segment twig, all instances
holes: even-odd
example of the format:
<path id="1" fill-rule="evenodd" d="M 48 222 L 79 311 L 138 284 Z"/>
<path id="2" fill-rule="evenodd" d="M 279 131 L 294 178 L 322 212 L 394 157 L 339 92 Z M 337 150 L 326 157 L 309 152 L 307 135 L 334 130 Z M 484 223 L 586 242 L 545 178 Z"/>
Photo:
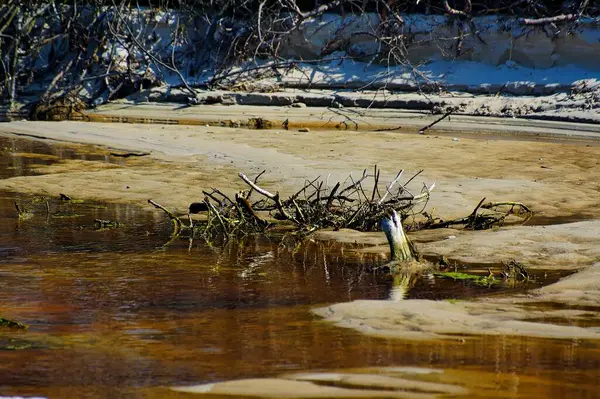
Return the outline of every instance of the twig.
<path id="1" fill-rule="evenodd" d="M 350 178 L 353 183 L 349 186 L 343 189 L 340 193 L 340 195 L 342 195 L 348 191 L 353 189 L 357 187 L 363 181 L 367 178 L 368 178 L 367 170 L 365 169 L 364 168 L 362 177 L 355 182 L 350 174 Z"/>
<path id="2" fill-rule="evenodd" d="M 235 202 L 233 201 L 226 195 L 216 188 L 212 187 L 211 188 L 213 191 L 213 193 L 218 194 L 221 196 L 231 204 L 235 204 Z"/>
<path id="3" fill-rule="evenodd" d="M 513 207 L 518 206 L 525 210 L 528 213 L 535 213 L 531 209 L 524 204 L 520 202 L 489 202 L 489 203 L 481 205 L 481 208 L 486 209 L 490 209 L 501 206 L 507 206 L 509 205 Z"/>
<path id="4" fill-rule="evenodd" d="M 224 233 L 226 237 L 229 237 L 229 233 L 227 228 L 219 212 L 214 206 L 211 202 L 206 199 L 204 201 L 209 209 L 210 212 L 213 213 L 219 222 L 222 228 L 222 232 Z"/>
<path id="5" fill-rule="evenodd" d="M 210 198 L 218 204 L 221 205 L 221 201 L 211 193 L 208 192 L 204 190 L 201 192 L 206 196 Z"/>
<path id="6" fill-rule="evenodd" d="M 405 170 L 400 170 L 395 179 L 387 186 L 386 187 L 386 191 L 383 196 L 382 196 L 378 202 L 378 205 L 380 205 L 384 202 L 388 195 L 392 193 L 390 191 L 393 187 L 398 181 L 402 175 L 404 171 Z"/>
<path id="7" fill-rule="evenodd" d="M 305 192 L 308 187 L 314 185 L 314 183 L 322 176 L 318 176 L 313 180 L 309 182 L 305 183 L 304 187 L 298 191 L 290 197 L 290 200 L 293 200 L 297 198 L 301 193 Z"/>
<path id="8" fill-rule="evenodd" d="M 526 25 L 532 26 L 557 23 L 573 21 L 578 19 L 580 15 L 578 14 L 563 14 L 558 16 L 542 18 L 535 19 L 525 18 L 521 19 L 521 22 Z"/>
<path id="9" fill-rule="evenodd" d="M 236 194 L 235 198 L 237 203 L 247 214 L 251 215 L 254 220 L 260 225 L 264 227 L 266 227 L 269 223 L 258 216 L 247 199 L 243 197 Z"/>
<path id="10" fill-rule="evenodd" d="M 183 227 L 183 224 L 179 218 L 174 214 L 163 206 L 154 201 L 150 199 L 147 201 L 156 208 L 160 209 L 167 214 L 174 224 L 175 231 L 174 229 L 173 235 L 178 235 L 181 231 Z"/>
<path id="11" fill-rule="evenodd" d="M 392 131 L 396 131 L 402 129 L 402 126 L 396 126 L 398 127 L 390 128 L 383 128 L 377 129 L 374 131 L 379 132 Z"/>
<path id="12" fill-rule="evenodd" d="M 265 170 L 264 170 L 261 172 L 255 177 L 254 182 L 256 184 L 261 176 L 267 171 Z M 253 189 L 251 188 L 248 192 L 245 198 L 247 199 L 245 200 L 249 200 L 251 196 Z"/>
<path id="13" fill-rule="evenodd" d="M 279 197 L 279 193 L 273 194 L 266 190 L 260 187 L 249 179 L 245 174 L 239 172 L 238 176 L 247 184 L 253 189 L 262 195 L 274 201 L 279 211 L 284 218 L 290 220 L 294 221 L 296 219 L 290 215 L 284 208 Z"/>
<path id="14" fill-rule="evenodd" d="M 471 4 L 471 0 L 466 0 L 465 3 L 464 9 L 463 11 L 457 10 L 451 7 L 448 2 L 447 0 L 444 0 L 443 4 L 445 9 L 448 14 L 457 16 L 466 17 L 471 13 L 472 6 Z"/>
<path id="15" fill-rule="evenodd" d="M 375 197 L 376 192 L 378 192 L 378 184 L 380 175 L 380 171 L 378 169 L 376 164 L 374 167 L 374 184 L 372 193 L 371 198 L 371 202 L 373 202 Z"/>
<path id="16" fill-rule="evenodd" d="M 430 129 L 432 127 L 443 120 L 449 116 L 453 113 L 453 110 L 446 112 L 444 115 L 430 124 L 422 128 L 417 132 L 420 134 L 424 134 L 426 130 Z"/>
<path id="17" fill-rule="evenodd" d="M 477 216 L 477 212 L 482 205 L 486 198 L 484 196 L 475 208 L 471 214 L 468 218 L 469 222 L 467 223 L 467 227 L 475 228 L 475 223 Z"/>
<path id="18" fill-rule="evenodd" d="M 340 183 L 338 182 L 331 191 L 326 204 L 326 209 L 329 209 L 334 198 L 334 196 L 336 192 L 339 188 L 340 187 Z"/>

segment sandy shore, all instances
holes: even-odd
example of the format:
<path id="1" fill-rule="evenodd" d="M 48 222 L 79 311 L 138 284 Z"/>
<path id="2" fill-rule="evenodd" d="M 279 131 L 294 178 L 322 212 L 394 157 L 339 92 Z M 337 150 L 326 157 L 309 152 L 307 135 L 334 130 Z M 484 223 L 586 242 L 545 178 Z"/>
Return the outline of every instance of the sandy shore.
<path id="1" fill-rule="evenodd" d="M 202 189 L 212 186 L 233 190 L 244 188 L 236 176 L 239 171 L 251 175 L 267 170 L 263 181 L 267 187 L 284 192 L 293 190 L 306 179 L 318 176 L 329 176 L 330 181 L 345 179 L 351 172 L 358 173 L 377 164 L 389 180 L 401 168 L 410 172 L 425 169 L 412 187 L 419 191 L 423 182 L 430 184 L 436 181 L 436 190 L 430 206 L 446 218 L 465 215 L 483 196 L 492 201 L 517 200 L 532 205 L 538 216 L 550 217 L 576 215 L 595 217 L 600 211 L 597 204 L 600 147 L 593 143 L 554 143 L 534 141 L 508 140 L 456 131 L 449 135 L 432 130 L 425 135 L 406 133 L 415 129 L 399 131 L 358 131 L 312 130 L 308 133 L 279 129 L 261 130 L 199 126 L 66 122 L 54 123 L 32 122 L 12 122 L 0 124 L 0 134 L 97 145 L 137 152 L 149 152 L 150 156 L 128 161 L 125 166 L 115 170 L 93 163 L 64 161 L 45 170 L 49 175 L 37 179 L 20 178 L 1 181 L 0 188 L 56 195 L 58 191 L 108 201 L 143 202 L 152 197 L 184 212 L 191 201 L 198 200 Z M 214 107 L 215 111 L 231 110 L 236 107 Z M 101 182 L 101 186 L 89 186 L 90 179 Z M 166 112 L 174 121 L 182 115 Z M 503 131 L 506 126 L 489 124 L 486 128 L 500 127 Z M 535 127 L 540 134 L 549 128 Z M 238 115 L 240 120 L 244 110 L 240 107 Z M 155 110 L 155 117 L 166 115 Z M 519 127 L 513 126 L 511 132 L 516 132 Z M 60 176 L 53 174 L 60 167 Z"/>
<path id="2" fill-rule="evenodd" d="M 292 98 L 285 103 L 293 105 L 279 105 L 261 101 L 263 97 L 278 97 L 274 94 L 246 93 L 241 95 L 257 100 L 255 105 L 219 105 L 189 106 L 184 103 L 122 101 L 109 104 L 85 111 L 83 119 L 101 122 L 153 123 L 215 126 L 228 127 L 256 127 L 259 119 L 270 128 L 284 130 L 284 122 L 291 132 L 303 127 L 319 130 L 356 130 L 365 131 L 390 130 L 400 133 L 416 133 L 422 128 L 440 119 L 442 114 L 431 114 L 429 107 L 411 108 L 412 103 L 427 104 L 430 100 L 416 94 L 409 96 L 403 109 L 387 108 L 371 108 L 367 106 L 372 98 L 362 95 L 361 99 L 367 103 L 360 107 L 343 107 L 339 108 L 323 106 L 306 107 L 304 103 L 294 103 Z M 600 127 L 594 111 L 589 111 L 586 119 L 594 123 L 576 123 L 572 121 L 561 121 L 506 117 L 498 117 L 494 114 L 480 116 L 460 114 L 453 114 L 439 122 L 430 132 L 460 134 L 472 134 L 470 133 L 525 137 L 568 139 L 600 140 Z M 477 99 L 483 105 L 495 104 L 501 108 L 507 105 L 496 98 Z M 511 98 L 503 100 L 511 104 L 516 101 L 529 105 L 538 98 Z M 438 100 L 446 104 L 462 101 L 460 97 L 452 97 Z"/>
<path id="3" fill-rule="evenodd" d="M 600 147 L 594 142 L 554 142 L 502 139 L 462 132 L 449 135 L 431 130 L 425 135 L 395 131 L 313 130 L 307 132 L 279 129 L 262 130 L 195 125 L 122 124 L 71 122 L 50 123 L 34 122 L 0 123 L 0 135 L 50 140 L 61 145 L 82 144 L 100 146 L 94 151 L 107 154 L 114 150 L 148 152 L 147 156 L 127 158 L 120 164 L 75 160 L 66 160 L 38 168 L 44 175 L 0 179 L 0 189 L 53 196 L 63 193 L 79 198 L 144 204 L 150 198 L 184 213 L 189 203 L 202 198 L 202 188 L 219 187 L 231 192 L 245 187 L 237 177 L 238 172 L 254 175 L 265 169 L 264 187 L 289 193 L 309 177 L 330 176 L 329 181 L 343 180 L 350 172 L 358 173 L 377 164 L 390 180 L 399 169 L 425 170 L 414 183 L 414 189 L 419 190 L 423 182 L 437 184 L 429 208 L 445 218 L 467 215 L 483 196 L 492 201 L 521 201 L 533 208 L 537 216 L 549 223 L 570 218 L 591 221 L 550 226 L 513 227 L 483 232 L 448 232 L 457 239 L 447 240 L 443 232 L 430 242 L 420 245 L 422 251 L 464 261 L 493 262 L 515 259 L 533 268 L 551 268 L 559 270 L 584 270 L 568 279 L 521 297 L 451 303 L 432 301 L 387 302 L 363 301 L 331 306 L 315 312 L 339 325 L 378 335 L 404 337 L 438 338 L 458 333 L 525 335 L 560 338 L 574 337 L 599 339 L 599 328 L 557 324 L 551 320 L 599 321 L 600 275 L 597 265 L 590 268 L 600 257 L 600 233 L 598 195 L 600 188 Z M 353 242 L 380 244 L 372 235 L 357 235 L 352 238 Z M 540 308 L 541 304 L 548 301 L 559 304 L 553 309 Z M 510 132 L 518 132 L 518 126 L 510 126 Z M 376 244 L 372 251 L 383 252 Z M 176 120 L 179 115 L 171 113 L 169 117 Z M 128 115 L 143 111 L 132 109 Z"/>

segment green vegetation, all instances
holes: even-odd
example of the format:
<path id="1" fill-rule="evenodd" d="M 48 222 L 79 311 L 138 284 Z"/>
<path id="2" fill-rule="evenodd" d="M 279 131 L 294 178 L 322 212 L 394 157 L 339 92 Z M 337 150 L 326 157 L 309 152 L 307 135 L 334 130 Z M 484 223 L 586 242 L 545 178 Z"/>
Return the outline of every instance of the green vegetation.
<path id="1" fill-rule="evenodd" d="M 14 204 L 18 215 L 19 221 L 21 221 L 29 219 L 33 217 L 33 213 L 29 212 L 21 208 L 15 200 Z"/>
<path id="2" fill-rule="evenodd" d="M 503 280 L 496 279 L 492 273 L 487 276 L 457 272 L 437 272 L 433 274 L 435 277 L 447 279 L 452 279 L 455 281 L 467 281 L 476 285 L 488 287 L 495 285 L 501 284 Z"/>
<path id="3" fill-rule="evenodd" d="M 447 279 L 451 279 L 455 281 L 465 281 L 479 286 L 488 287 L 500 285 L 508 285 L 525 284 L 532 279 L 524 265 L 512 259 L 511 261 L 504 263 L 499 277 L 496 277 L 489 268 L 487 276 L 475 274 L 465 273 L 455 271 L 439 272 L 434 273 L 435 277 Z"/>
<path id="4" fill-rule="evenodd" d="M 28 326 L 22 323 L 8 319 L 1 317 L 0 318 L 0 327 L 4 327 L 23 330 L 28 328 Z"/>
<path id="5" fill-rule="evenodd" d="M 95 219 L 94 224 L 94 229 L 98 231 L 117 228 L 123 225 L 120 222 L 108 220 Z"/>
<path id="6" fill-rule="evenodd" d="M 23 350 L 27 349 L 32 348 L 33 345 L 29 343 L 21 343 L 19 344 L 11 344 L 1 347 L 0 348 L 0 349 L 7 350 Z"/>

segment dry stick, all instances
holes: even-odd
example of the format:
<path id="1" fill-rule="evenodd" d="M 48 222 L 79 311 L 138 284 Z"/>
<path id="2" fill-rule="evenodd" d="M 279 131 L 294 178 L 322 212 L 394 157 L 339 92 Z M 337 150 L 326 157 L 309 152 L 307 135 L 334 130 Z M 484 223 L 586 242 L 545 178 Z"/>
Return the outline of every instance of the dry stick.
<path id="1" fill-rule="evenodd" d="M 336 0 L 329 3 L 320 6 L 316 9 L 312 11 L 304 13 L 300 9 L 295 2 L 288 2 L 288 6 L 292 6 L 291 9 L 298 14 L 298 16 L 304 19 L 315 17 L 328 11 L 338 6 L 344 2 L 344 0 Z"/>
<path id="2" fill-rule="evenodd" d="M 454 112 L 452 111 L 448 111 L 441 117 L 435 121 L 428 125 L 422 128 L 417 132 L 420 134 L 424 134 L 424 132 L 443 120 L 449 116 Z"/>
<path id="3" fill-rule="evenodd" d="M 292 199 L 292 202 L 295 207 L 297 213 L 300 218 L 301 221 L 306 223 L 307 221 L 301 209 L 295 200 L 296 199 Z"/>
<path id="4" fill-rule="evenodd" d="M 398 126 L 394 128 L 383 128 L 377 129 L 374 131 L 378 132 L 393 131 L 394 131 L 402 129 L 402 126 Z"/>
<path id="5" fill-rule="evenodd" d="M 481 208 L 486 209 L 492 210 L 498 212 L 495 208 L 501 206 L 511 206 L 511 208 L 507 213 L 506 211 L 505 217 L 511 214 L 515 214 L 514 211 L 514 207 L 517 206 L 524 210 L 526 214 L 522 223 L 525 223 L 534 216 L 534 212 L 528 207 L 524 204 L 520 202 L 513 202 L 507 201 L 509 202 L 492 202 L 482 205 Z"/>
<path id="6" fill-rule="evenodd" d="M 376 192 L 378 192 L 378 184 L 380 173 L 378 170 L 377 165 L 375 165 L 374 168 L 374 184 L 372 193 L 371 198 L 371 203 L 372 201 L 373 203 Z"/>
<path id="7" fill-rule="evenodd" d="M 323 184 L 324 184 L 322 180 L 318 185 L 316 193 L 317 197 L 316 200 L 313 201 L 313 203 L 317 203 L 320 202 L 321 198 L 321 192 Z"/>
<path id="8" fill-rule="evenodd" d="M 321 181 L 317 183 L 319 184 L 314 184 L 314 181 L 309 183 L 309 186 L 313 188 L 315 191 L 307 197 L 306 198 L 307 202 L 314 195 L 319 193 L 323 184 L 323 182 Z"/>
<path id="9" fill-rule="evenodd" d="M 369 202 L 369 198 L 365 192 L 364 187 L 363 189 L 362 183 L 359 183 L 356 192 L 360 193 L 358 194 L 359 200 L 361 197 L 360 195 L 361 193 L 365 200 L 365 201 Z"/>
<path id="10" fill-rule="evenodd" d="M 223 232 L 228 239 L 229 235 L 227 228 L 224 223 L 220 214 L 218 211 L 211 202 L 205 199 L 204 201 L 209 209 L 210 212 L 215 214 L 216 217 L 221 225 Z"/>
<path id="11" fill-rule="evenodd" d="M 415 174 L 406 182 L 405 182 L 403 186 L 406 186 L 407 185 L 419 175 L 425 170 L 423 169 L 420 170 Z"/>
<path id="12" fill-rule="evenodd" d="M 314 184 L 321 176 L 318 176 L 313 180 L 309 182 L 310 181 L 305 181 L 305 183 L 304 187 L 290 197 L 290 200 L 294 200 L 302 193 L 306 191 L 306 190 L 309 186 L 313 186 Z"/>
<path id="13" fill-rule="evenodd" d="M 363 172 L 362 177 L 356 181 L 355 182 L 353 178 L 351 173 L 349 177 L 352 183 L 351 185 L 345 188 L 341 191 L 340 190 L 340 195 L 341 195 L 348 191 L 353 189 L 361 182 L 365 180 L 368 176 L 367 169 L 364 169 Z"/>
<path id="14" fill-rule="evenodd" d="M 338 182 L 331 191 L 331 192 L 326 204 L 326 209 L 329 209 L 334 198 L 335 193 L 336 193 L 340 186 L 340 182 Z"/>
<path id="15" fill-rule="evenodd" d="M 574 21 L 578 19 L 580 15 L 578 14 L 563 14 L 558 16 L 542 18 L 537 19 L 523 18 L 520 20 L 523 24 L 531 26 L 549 24 L 554 23 Z"/>
<path id="16" fill-rule="evenodd" d="M 410 200 L 415 201 L 419 201 L 425 198 L 428 198 L 431 192 L 435 187 L 436 183 L 433 183 L 432 185 L 428 187 L 424 184 L 424 187 L 425 191 L 420 194 L 413 196 L 412 197 Z"/>
<path id="17" fill-rule="evenodd" d="M 238 205 L 249 214 L 250 214 L 257 223 L 263 227 L 268 225 L 269 223 L 258 216 L 247 199 L 237 194 L 236 195 L 235 197 Z"/>
<path id="18" fill-rule="evenodd" d="M 533 214 L 534 212 L 528 207 L 524 204 L 520 202 L 513 202 L 507 201 L 509 202 L 492 202 L 485 204 L 481 205 L 481 208 L 485 209 L 489 209 L 500 206 L 505 206 L 509 205 L 513 207 L 518 206 L 522 208 L 527 212 Z"/>
<path id="19" fill-rule="evenodd" d="M 402 17 L 392 10 L 387 1 L 381 0 L 379 0 L 379 2 L 386 10 L 389 14 L 387 15 L 392 15 L 396 20 L 399 24 L 404 24 L 404 19 L 403 21 Z"/>
<path id="20" fill-rule="evenodd" d="M 204 190 L 201 192 L 206 196 L 210 198 L 218 204 L 220 205 L 221 203 L 221 201 L 211 193 L 208 192 Z"/>
<path id="21" fill-rule="evenodd" d="M 255 177 L 254 182 L 256 184 L 261 176 L 267 171 L 265 170 L 264 170 L 261 172 Z M 249 200 L 251 196 L 253 189 L 251 188 L 248 192 L 245 198 L 247 200 Z"/>
<path id="22" fill-rule="evenodd" d="M 53 89 L 56 85 L 70 69 L 72 66 L 75 60 L 75 59 L 79 57 L 73 57 L 67 64 L 52 80 L 43 94 L 40 99 L 40 101 L 42 101 L 46 100 L 49 94 Z"/>
<path id="23" fill-rule="evenodd" d="M 383 196 L 382 196 L 378 202 L 378 205 L 380 205 L 384 202 L 388 195 L 392 193 L 390 191 L 393 187 L 398 181 L 402 175 L 404 171 L 405 170 L 400 170 L 396 177 L 390 184 L 386 186 L 386 191 Z"/>
<path id="24" fill-rule="evenodd" d="M 222 197 L 228 201 L 229 201 L 230 204 L 235 204 L 231 199 L 219 190 L 217 188 L 211 187 L 211 188 L 213 191 L 213 193 L 221 195 Z"/>
<path id="25" fill-rule="evenodd" d="M 530 208 L 523 204 L 519 202 L 493 202 L 486 204 L 482 204 L 485 199 L 484 197 L 477 206 L 469 216 L 464 217 L 452 220 L 445 221 L 435 224 L 428 226 L 428 228 L 444 228 L 452 225 L 463 224 L 467 227 L 474 227 L 473 223 L 475 219 L 477 211 L 480 209 L 490 209 L 496 206 L 508 205 L 517 206 L 521 206 L 529 212 L 527 217 L 523 223 L 533 216 L 533 212 Z M 496 222 L 501 220 L 509 214 L 507 214 L 502 217 L 497 217 Z"/>
<path id="26" fill-rule="evenodd" d="M 150 199 L 147 201 L 156 208 L 160 209 L 166 213 L 172 221 L 174 225 L 175 230 L 174 230 L 173 234 L 176 235 L 180 233 L 182 228 L 183 228 L 183 224 L 179 218 L 174 214 L 163 206 Z"/>
<path id="27" fill-rule="evenodd" d="M 589 3 L 589 0 L 582 0 L 578 9 L 578 14 L 580 18 L 583 13 L 584 13 Z"/>
<path id="28" fill-rule="evenodd" d="M 366 202 L 365 202 L 357 208 L 357 209 L 348 221 L 346 222 L 345 223 L 344 227 L 349 227 L 354 220 L 361 211 L 366 207 L 368 203 Z"/>
<path id="29" fill-rule="evenodd" d="M 481 200 L 470 215 L 469 214 L 468 220 L 467 227 L 474 227 L 477 214 L 477 212 L 482 205 L 486 198 L 485 197 L 481 199 Z"/>
<path id="30" fill-rule="evenodd" d="M 448 2 L 447 0 L 444 0 L 444 5 L 446 12 L 447 12 L 452 15 L 465 17 L 469 15 L 472 9 L 471 0 L 466 0 L 464 8 L 464 11 L 457 10 L 451 7 Z"/>
<path id="31" fill-rule="evenodd" d="M 297 223 L 297 222 L 284 208 L 279 197 L 279 193 L 273 194 L 266 190 L 260 187 L 249 179 L 245 174 L 239 172 L 238 176 L 247 184 L 253 189 L 257 192 L 266 197 L 274 201 L 279 211 L 285 219 L 291 220 Z"/>

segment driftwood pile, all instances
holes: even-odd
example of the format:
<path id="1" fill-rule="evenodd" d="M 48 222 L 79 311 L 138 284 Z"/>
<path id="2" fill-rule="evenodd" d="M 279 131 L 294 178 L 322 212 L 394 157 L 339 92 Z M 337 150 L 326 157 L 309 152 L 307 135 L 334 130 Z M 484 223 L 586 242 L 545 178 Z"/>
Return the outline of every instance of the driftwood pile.
<path id="1" fill-rule="evenodd" d="M 525 204 L 513 202 L 484 203 L 485 197 L 467 217 L 450 220 L 444 220 L 434 217 L 425 211 L 435 184 L 428 185 L 423 182 L 418 191 L 407 188 L 423 171 L 404 177 L 404 170 L 399 170 L 394 179 L 385 184 L 380 181 L 381 171 L 376 165 L 371 173 L 365 169 L 360 177 L 355 178 L 350 174 L 346 180 L 332 185 L 320 177 L 306 181 L 302 188 L 287 198 L 282 198 L 278 192 L 274 193 L 262 188 L 259 181 L 264 171 L 252 179 L 242 173 L 238 175 L 244 184 L 244 189 L 231 196 L 216 188 L 203 191 L 204 200 L 190 204 L 186 221 L 151 199 L 147 202 L 167 213 L 174 225 L 173 237 L 185 232 L 207 238 L 240 236 L 282 229 L 298 234 L 307 234 L 320 229 L 331 228 L 336 229 L 347 228 L 362 231 L 379 231 L 382 218 L 394 211 L 398 212 L 407 230 L 439 228 L 461 225 L 469 229 L 484 229 L 503 224 L 508 216 L 515 215 L 526 220 L 534 214 Z M 192 214 L 202 215 L 192 218 Z"/>
<path id="2" fill-rule="evenodd" d="M 238 234 L 260 233 L 277 226 L 286 225 L 296 233 L 306 233 L 325 228 L 349 228 L 361 231 L 373 231 L 378 229 L 381 218 L 388 211 L 394 209 L 404 215 L 422 212 L 435 185 L 423 185 L 418 193 L 411 192 L 407 187 L 422 171 L 418 172 L 401 183 L 404 171 L 400 171 L 393 180 L 384 186 L 380 182 L 380 170 L 375 166 L 373 173 L 369 173 L 365 169 L 360 177 L 355 178 L 351 175 L 343 182 L 337 182 L 332 186 L 319 177 L 305 182 L 302 188 L 290 196 L 282 199 L 278 192 L 273 193 L 259 186 L 259 180 L 264 172 L 251 179 L 241 172 L 238 177 L 246 184 L 246 189 L 240 191 L 232 197 L 215 188 L 202 192 L 205 196 L 202 202 L 192 203 L 189 208 L 189 214 L 205 213 L 207 217 L 195 221 L 190 217 L 187 225 L 178 217 L 161 205 L 149 199 L 152 205 L 163 210 L 173 221 L 176 235 L 188 230 L 210 237 L 221 233 L 227 237 Z"/>

